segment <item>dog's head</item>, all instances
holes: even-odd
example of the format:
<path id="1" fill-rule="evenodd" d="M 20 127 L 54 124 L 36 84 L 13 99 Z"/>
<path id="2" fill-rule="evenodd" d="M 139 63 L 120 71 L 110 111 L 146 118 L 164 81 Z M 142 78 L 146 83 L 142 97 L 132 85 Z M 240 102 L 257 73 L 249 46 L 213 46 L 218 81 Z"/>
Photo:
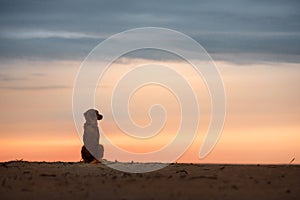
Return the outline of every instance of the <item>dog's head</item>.
<path id="1" fill-rule="evenodd" d="M 84 116 L 87 122 L 94 123 L 98 122 L 96 121 L 98 120 L 102 120 L 103 118 L 104 117 L 100 114 L 99 113 L 97 110 L 93 109 L 90 109 L 84 113 Z"/>

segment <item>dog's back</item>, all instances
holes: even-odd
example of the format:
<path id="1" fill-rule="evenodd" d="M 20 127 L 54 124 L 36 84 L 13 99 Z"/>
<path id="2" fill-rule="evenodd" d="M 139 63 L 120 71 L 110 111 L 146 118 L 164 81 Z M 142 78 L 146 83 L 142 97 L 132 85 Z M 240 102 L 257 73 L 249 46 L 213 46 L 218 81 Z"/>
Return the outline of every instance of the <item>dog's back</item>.
<path id="1" fill-rule="evenodd" d="M 96 160 L 100 161 L 103 157 L 104 150 L 103 145 L 99 144 L 97 157 L 96 159 L 88 150 L 84 145 L 81 150 L 81 155 L 84 162 L 89 163 L 95 160 Z"/>

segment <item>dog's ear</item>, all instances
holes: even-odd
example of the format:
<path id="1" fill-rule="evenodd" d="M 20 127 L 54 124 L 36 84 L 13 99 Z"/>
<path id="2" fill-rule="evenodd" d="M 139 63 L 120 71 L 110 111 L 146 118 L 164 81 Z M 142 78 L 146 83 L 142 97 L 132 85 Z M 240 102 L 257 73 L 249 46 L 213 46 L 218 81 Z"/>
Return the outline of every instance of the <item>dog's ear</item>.
<path id="1" fill-rule="evenodd" d="M 96 113 L 94 109 L 90 109 L 84 113 L 84 116 L 87 122 L 93 122 L 97 121 L 97 118 Z"/>

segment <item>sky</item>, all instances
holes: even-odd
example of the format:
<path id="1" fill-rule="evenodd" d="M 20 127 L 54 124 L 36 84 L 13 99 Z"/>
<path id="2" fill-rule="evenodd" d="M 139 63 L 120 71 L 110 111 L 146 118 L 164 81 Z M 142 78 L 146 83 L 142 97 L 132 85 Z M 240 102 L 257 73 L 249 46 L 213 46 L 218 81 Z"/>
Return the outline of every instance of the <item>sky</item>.
<path id="1" fill-rule="evenodd" d="M 133 97 L 130 109 L 137 124 L 144 125 L 148 123 L 147 108 L 159 100 L 172 114 L 164 130 L 157 138 L 144 142 L 127 139 L 121 136 L 113 121 L 105 118 L 108 107 L 101 102 L 101 95 L 112 89 L 114 79 L 134 65 L 152 62 L 174 66 L 181 74 L 186 76 L 198 93 L 201 104 L 202 115 L 197 136 L 190 147 L 178 161 L 183 162 L 217 163 L 287 163 L 295 157 L 294 163 L 300 163 L 300 94 L 299 89 L 300 67 L 300 16 L 299 12 L 300 2 L 291 0 L 257 1 L 232 0 L 226 1 L 79 1 L 10 1 L 0 0 L 0 106 L 0 161 L 19 159 L 45 161 L 79 161 L 82 142 L 73 120 L 72 111 L 72 92 L 77 73 L 82 62 L 92 49 L 110 36 L 129 29 L 143 27 L 162 27 L 182 32 L 201 44 L 211 56 L 219 70 L 224 84 L 227 100 L 227 114 L 222 134 L 216 146 L 206 158 L 199 160 L 198 153 L 209 125 L 211 107 L 208 93 L 202 78 L 196 80 L 186 71 L 188 67 L 186 63 L 171 56 L 166 59 L 162 59 L 161 53 L 151 51 L 126 55 L 113 65 L 104 82 L 105 88 L 97 87 L 96 107 L 104 114 L 104 120 L 99 123 L 101 130 L 109 134 L 120 147 L 129 151 L 140 152 L 151 151 L 163 146 L 172 136 L 178 122 L 178 109 L 175 98 L 158 87 L 145 88 Z M 126 160 L 131 158 L 118 158 L 107 148 L 104 157 L 111 160 Z M 159 92 L 159 97 L 152 95 Z M 145 101 L 145 96 L 152 96 Z"/>

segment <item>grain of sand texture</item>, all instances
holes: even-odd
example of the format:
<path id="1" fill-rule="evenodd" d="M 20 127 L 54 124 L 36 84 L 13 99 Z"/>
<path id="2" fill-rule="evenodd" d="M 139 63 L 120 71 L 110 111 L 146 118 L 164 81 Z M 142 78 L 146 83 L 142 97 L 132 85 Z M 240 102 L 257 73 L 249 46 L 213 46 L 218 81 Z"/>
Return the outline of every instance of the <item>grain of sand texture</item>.
<path id="1" fill-rule="evenodd" d="M 102 164 L 67 163 L 61 162 L 55 162 L 51 163 L 43 162 L 36 162 L 15 161 L 11 162 L 0 163 L 0 199 L 108 199 L 206 199 L 300 199 L 300 165 L 222 165 L 200 164 L 172 164 L 167 167 L 160 170 L 148 173 L 136 174 L 126 173 L 114 170 Z"/>

